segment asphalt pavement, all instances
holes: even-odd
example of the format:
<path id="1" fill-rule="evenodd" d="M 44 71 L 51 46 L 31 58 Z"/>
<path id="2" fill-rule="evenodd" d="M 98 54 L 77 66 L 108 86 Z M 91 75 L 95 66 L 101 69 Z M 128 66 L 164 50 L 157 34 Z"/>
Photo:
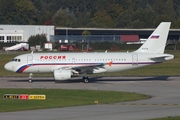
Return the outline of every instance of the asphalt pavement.
<path id="1" fill-rule="evenodd" d="M 180 76 L 175 77 L 165 76 L 151 76 L 147 77 L 95 77 L 91 78 L 91 83 L 85 83 L 79 78 L 74 78 L 71 80 L 66 81 L 62 81 L 57 83 L 54 81 L 53 77 L 36 77 L 32 83 L 28 83 L 27 77 L 0 77 L 0 88 L 43 88 L 50 89 L 48 88 L 61 89 L 76 89 L 97 90 L 101 90 L 120 91 L 140 93 L 150 95 L 153 97 L 147 100 L 134 101 L 130 102 L 122 102 L 110 104 L 99 104 L 95 105 L 81 106 L 61 108 L 48 109 L 34 110 L 23 111 L 11 112 L 4 112 L 0 113 L 0 119 L 5 120 L 5 119 L 10 120 L 44 120 L 92 120 L 96 119 L 101 120 L 141 120 L 154 118 L 165 117 L 173 117 L 180 116 Z"/>

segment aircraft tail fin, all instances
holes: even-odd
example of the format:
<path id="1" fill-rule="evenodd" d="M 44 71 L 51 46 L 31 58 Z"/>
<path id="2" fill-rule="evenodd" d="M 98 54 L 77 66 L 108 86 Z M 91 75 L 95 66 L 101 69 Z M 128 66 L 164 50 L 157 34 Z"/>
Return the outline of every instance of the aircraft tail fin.
<path id="1" fill-rule="evenodd" d="M 143 45 L 137 50 L 135 52 L 151 53 L 164 53 L 165 48 L 166 44 L 169 31 L 171 23 L 172 22 L 161 22 L 159 25 L 149 37 Z"/>

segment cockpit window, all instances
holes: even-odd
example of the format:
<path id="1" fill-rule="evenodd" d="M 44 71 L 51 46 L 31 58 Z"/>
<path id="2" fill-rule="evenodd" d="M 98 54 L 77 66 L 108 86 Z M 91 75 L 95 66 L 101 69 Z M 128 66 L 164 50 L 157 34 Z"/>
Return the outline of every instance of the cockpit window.
<path id="1" fill-rule="evenodd" d="M 18 59 L 13 59 L 12 61 L 16 62 L 20 62 L 22 60 Z"/>
<path id="2" fill-rule="evenodd" d="M 15 61 L 15 59 L 11 60 L 14 61 Z"/>

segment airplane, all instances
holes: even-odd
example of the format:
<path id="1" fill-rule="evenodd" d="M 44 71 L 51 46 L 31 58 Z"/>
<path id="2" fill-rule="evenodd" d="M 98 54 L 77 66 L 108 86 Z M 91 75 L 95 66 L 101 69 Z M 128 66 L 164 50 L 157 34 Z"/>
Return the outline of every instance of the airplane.
<path id="1" fill-rule="evenodd" d="M 10 47 L 5 48 L 5 51 L 9 51 L 22 50 L 27 51 L 29 46 L 27 43 L 21 43 L 14 45 Z"/>
<path id="2" fill-rule="evenodd" d="M 72 76 L 77 75 L 81 75 L 85 83 L 88 83 L 90 81 L 87 74 L 91 74 L 109 72 L 115 72 L 129 70 L 159 63 L 169 60 L 174 59 L 174 55 L 170 54 L 165 54 L 164 52 L 171 23 L 172 22 L 161 22 L 159 25 L 140 48 L 132 52 L 110 52 L 84 53 L 35 53 L 23 54 L 16 57 L 11 61 L 5 64 L 4 68 L 7 70 L 18 73 L 29 73 L 29 82 L 32 82 L 32 77 L 33 73 L 53 73 L 55 81 L 67 80 L 71 79 Z"/>

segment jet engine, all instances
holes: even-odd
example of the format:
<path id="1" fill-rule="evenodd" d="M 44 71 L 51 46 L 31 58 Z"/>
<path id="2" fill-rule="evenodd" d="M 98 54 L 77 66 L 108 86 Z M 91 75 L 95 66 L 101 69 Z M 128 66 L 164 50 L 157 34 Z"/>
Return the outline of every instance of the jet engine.
<path id="1" fill-rule="evenodd" d="M 54 79 L 57 80 L 67 80 L 71 78 L 71 70 L 54 70 Z"/>

